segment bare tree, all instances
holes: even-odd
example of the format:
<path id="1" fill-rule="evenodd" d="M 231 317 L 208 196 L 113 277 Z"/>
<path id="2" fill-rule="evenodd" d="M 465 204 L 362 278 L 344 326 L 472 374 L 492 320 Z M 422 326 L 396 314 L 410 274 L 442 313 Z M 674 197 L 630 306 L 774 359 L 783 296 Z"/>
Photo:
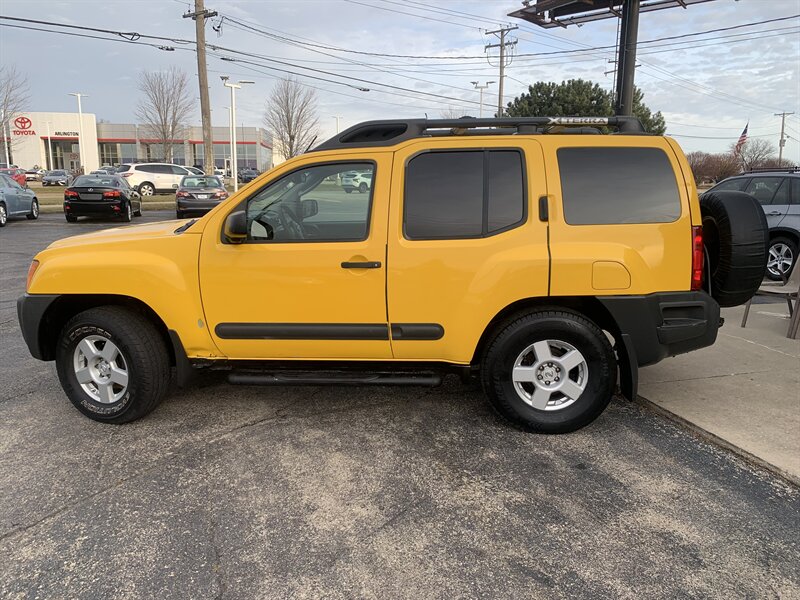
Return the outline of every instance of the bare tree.
<path id="1" fill-rule="evenodd" d="M 304 87 L 296 80 L 292 78 L 285 78 L 276 83 L 266 104 L 264 122 L 267 128 L 272 133 L 274 146 L 278 152 L 285 160 L 303 153 L 318 135 L 318 122 L 316 96 L 313 90 Z"/>
<path id="2" fill-rule="evenodd" d="M 717 182 L 740 172 L 740 164 L 738 158 L 732 153 L 728 153 L 712 154 L 700 151 L 687 153 L 686 157 L 696 181 L 699 184 L 705 182 Z"/>
<path id="3" fill-rule="evenodd" d="M 746 171 L 752 169 L 764 167 L 767 162 L 775 158 L 775 146 L 766 139 L 760 138 L 758 139 L 749 139 L 742 147 L 738 156 L 742 169 Z"/>
<path id="4" fill-rule="evenodd" d="M 469 115 L 467 113 L 465 109 L 457 108 L 452 106 L 448 106 L 448 108 L 441 111 L 439 116 L 443 119 L 458 119 Z"/>
<path id="5" fill-rule="evenodd" d="M 6 148 L 9 156 L 13 154 L 13 147 L 18 140 L 11 139 L 9 123 L 14 116 L 24 111 L 30 99 L 30 94 L 27 76 L 12 66 L 0 65 L 0 118 L 2 118 L 2 137 L 7 146 L 0 151 L 0 161 L 6 161 Z"/>
<path id="6" fill-rule="evenodd" d="M 157 140 L 162 149 L 162 157 L 167 163 L 173 160 L 173 145 L 180 129 L 189 116 L 193 107 L 192 99 L 188 89 L 188 75 L 175 67 L 166 71 L 142 73 L 138 88 L 144 96 L 137 105 L 135 114 L 145 130 L 145 134 Z"/>

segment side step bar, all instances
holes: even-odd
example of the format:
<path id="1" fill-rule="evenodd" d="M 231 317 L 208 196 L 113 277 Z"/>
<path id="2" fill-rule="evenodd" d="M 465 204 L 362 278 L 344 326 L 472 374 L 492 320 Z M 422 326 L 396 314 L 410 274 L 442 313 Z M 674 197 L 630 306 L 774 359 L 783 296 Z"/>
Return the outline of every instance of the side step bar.
<path id="1" fill-rule="evenodd" d="M 228 382 L 232 384 L 272 386 L 285 385 L 403 385 L 436 387 L 441 384 L 441 375 L 430 373 L 391 373 L 327 372 L 301 372 L 276 372 L 272 373 L 258 372 L 233 372 L 228 375 Z"/>

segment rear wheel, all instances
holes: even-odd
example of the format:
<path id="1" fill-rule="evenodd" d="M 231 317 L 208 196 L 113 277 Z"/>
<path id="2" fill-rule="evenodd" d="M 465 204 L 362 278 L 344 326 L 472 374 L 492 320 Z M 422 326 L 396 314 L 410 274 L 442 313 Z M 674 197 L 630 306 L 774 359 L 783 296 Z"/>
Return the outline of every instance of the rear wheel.
<path id="1" fill-rule="evenodd" d="M 770 243 L 768 254 L 767 270 L 766 274 L 769 279 L 779 281 L 786 279 L 790 276 L 797 260 L 798 252 L 798 245 L 792 240 L 785 237 L 776 237 Z"/>
<path id="2" fill-rule="evenodd" d="M 130 222 L 132 219 L 132 208 L 130 202 L 127 202 L 123 208 L 121 217 L 124 222 Z"/>
<path id="3" fill-rule="evenodd" d="M 26 216 L 28 220 L 34 220 L 38 219 L 39 213 L 39 208 L 38 199 L 34 198 L 31 204 L 31 208 L 30 212 Z"/>
<path id="4" fill-rule="evenodd" d="M 362 182 L 359 186 L 359 192 L 362 193 L 366 193 L 366 192 L 368 188 L 366 183 Z"/>
<path id="5" fill-rule="evenodd" d="M 143 196 L 153 196 L 155 193 L 155 189 L 152 183 L 145 182 L 140 185 L 138 189 L 139 193 Z"/>
<path id="6" fill-rule="evenodd" d="M 604 334 L 594 323 L 577 313 L 551 310 L 533 312 L 520 317 L 502 328 L 487 348 L 482 364 L 481 373 L 484 390 L 494 408 L 508 420 L 526 430 L 545 433 L 564 433 L 576 430 L 590 423 L 599 416 L 611 400 L 616 381 L 616 363 L 610 343 Z"/>
<path id="7" fill-rule="evenodd" d="M 177 219 L 181 219 L 185 218 L 185 213 L 182 211 L 178 210 L 177 212 L 176 210 L 176 217 Z"/>
<path id="8" fill-rule="evenodd" d="M 112 423 L 124 423 L 138 419 L 152 411 L 166 395 L 170 378 L 170 365 L 168 352 L 162 337 L 151 322 L 137 313 L 120 307 L 107 306 L 90 309 L 73 317 L 61 332 L 56 354 L 56 366 L 61 385 L 72 403 L 86 416 L 97 421 Z"/>
<path id="9" fill-rule="evenodd" d="M 7 211 L 5 203 L 1 202 L 0 203 L 0 227 L 4 227 L 6 225 L 7 221 Z"/>
<path id="10" fill-rule="evenodd" d="M 76 216 L 68 214 L 65 214 L 66 221 L 70 223 L 74 223 L 78 220 Z"/>

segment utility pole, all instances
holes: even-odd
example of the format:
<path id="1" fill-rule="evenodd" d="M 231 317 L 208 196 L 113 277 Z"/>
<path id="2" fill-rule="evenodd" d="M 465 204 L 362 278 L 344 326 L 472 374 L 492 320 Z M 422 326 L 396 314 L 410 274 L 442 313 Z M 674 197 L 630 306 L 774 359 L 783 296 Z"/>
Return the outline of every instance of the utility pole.
<path id="1" fill-rule="evenodd" d="M 625 0 L 622 9 L 622 14 L 617 63 L 617 81 L 616 88 L 617 92 L 616 115 L 632 115 L 632 110 L 634 91 L 634 79 L 636 64 L 636 53 L 637 47 L 640 0 Z"/>
<path id="2" fill-rule="evenodd" d="M 205 29 L 205 21 L 218 15 L 217 11 L 209 11 L 204 8 L 204 0 L 195 0 L 195 11 L 185 13 L 182 18 L 192 18 L 196 23 L 196 48 L 201 107 L 201 115 L 204 151 L 204 163 L 203 168 L 204 172 L 209 173 L 209 167 L 213 175 L 214 166 L 213 141 L 206 58 Z"/>
<path id="3" fill-rule="evenodd" d="M 483 84 L 485 85 L 479 85 L 479 81 L 473 81 L 472 84 L 474 85 L 475 89 L 479 90 L 479 99 L 480 97 L 479 104 L 480 105 L 479 112 L 479 118 L 482 118 L 483 104 L 483 91 L 488 88 L 490 84 L 497 83 L 494 81 L 488 81 Z"/>
<path id="4" fill-rule="evenodd" d="M 499 43 L 486 45 L 485 50 L 497 47 L 499 50 L 499 80 L 497 117 L 502 117 L 503 113 L 503 92 L 504 86 L 505 68 L 511 61 L 506 62 L 506 47 L 512 47 L 517 44 L 517 40 L 511 41 L 505 41 L 506 34 L 519 28 L 516 26 L 506 27 L 493 31 L 485 32 L 489 35 L 496 35 L 499 39 Z"/>
<path id="5" fill-rule="evenodd" d="M 782 119 L 781 131 L 780 135 L 779 148 L 779 166 L 782 166 L 782 157 L 783 149 L 785 145 L 785 120 L 786 116 L 793 115 L 794 113 L 781 112 L 783 113 L 775 113 L 774 116 L 780 116 Z"/>

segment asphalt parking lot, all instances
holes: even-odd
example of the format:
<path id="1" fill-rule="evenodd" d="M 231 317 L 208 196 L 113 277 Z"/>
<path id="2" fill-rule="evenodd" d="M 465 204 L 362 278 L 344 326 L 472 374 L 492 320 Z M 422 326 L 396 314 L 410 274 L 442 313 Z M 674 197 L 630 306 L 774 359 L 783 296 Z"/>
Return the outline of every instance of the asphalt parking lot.
<path id="1" fill-rule="evenodd" d="M 480 393 L 449 379 L 440 388 L 232 388 L 216 377 L 203 377 L 193 387 L 177 391 L 149 418 L 124 426 L 100 425 L 81 416 L 61 393 L 53 364 L 32 360 L 18 330 L 15 308 L 31 257 L 53 239 L 115 225 L 101 222 L 67 224 L 61 215 L 49 213 L 36 222 L 14 221 L 0 231 L 0 445 L 0 598 L 285 598 L 292 597 L 327 598 L 782 597 L 800 597 L 800 491 L 701 440 L 642 407 L 617 399 L 591 427 L 566 436 L 538 436 L 515 431 L 493 415 Z M 171 212 L 147 213 L 138 222 L 170 218 Z"/>

